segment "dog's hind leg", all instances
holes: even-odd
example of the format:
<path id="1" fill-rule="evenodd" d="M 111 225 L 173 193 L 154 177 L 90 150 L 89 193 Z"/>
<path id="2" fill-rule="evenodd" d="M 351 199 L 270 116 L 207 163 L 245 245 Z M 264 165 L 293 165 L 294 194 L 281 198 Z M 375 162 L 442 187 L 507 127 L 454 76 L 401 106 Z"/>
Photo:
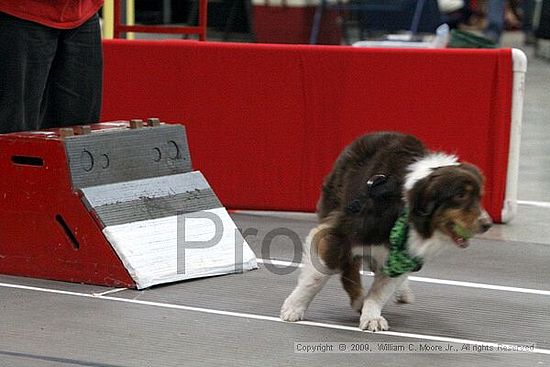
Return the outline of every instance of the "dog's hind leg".
<path id="1" fill-rule="evenodd" d="M 341 279 L 343 286 L 345 290 L 348 294 L 350 298 L 351 306 L 356 312 L 361 312 L 363 305 L 365 297 L 361 279 L 360 271 L 362 267 L 363 261 L 362 257 L 353 257 L 346 265 L 342 266 L 343 270 L 341 275 Z"/>
<path id="2" fill-rule="evenodd" d="M 282 320 L 291 322 L 302 320 L 309 305 L 317 293 L 321 290 L 328 280 L 330 276 L 338 272 L 338 270 L 334 263 L 325 259 L 330 251 L 331 241 L 334 238 L 326 233 L 331 229 L 325 225 L 320 225 L 311 231 L 306 240 L 304 247 L 304 265 L 298 280 L 298 284 L 291 294 L 286 299 L 280 311 L 280 316 Z"/>

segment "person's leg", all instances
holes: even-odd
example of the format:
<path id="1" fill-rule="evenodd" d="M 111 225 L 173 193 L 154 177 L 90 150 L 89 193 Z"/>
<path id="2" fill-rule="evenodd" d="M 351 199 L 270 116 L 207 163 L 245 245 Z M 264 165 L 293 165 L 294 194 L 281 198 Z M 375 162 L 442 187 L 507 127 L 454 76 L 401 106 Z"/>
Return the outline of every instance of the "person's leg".
<path id="1" fill-rule="evenodd" d="M 521 4 L 523 13 L 522 22 L 522 29 L 525 35 L 525 44 L 534 44 L 536 40 L 535 35 L 534 37 L 533 21 L 535 9 L 535 0 L 523 0 Z"/>
<path id="2" fill-rule="evenodd" d="M 0 12 L 0 120 L 0 133 L 5 133 L 38 129 L 41 104 L 51 63 L 56 52 L 57 36 L 58 31 L 33 22 L 23 20 Z"/>
<path id="3" fill-rule="evenodd" d="M 498 43 L 504 28 L 504 22 L 505 0 L 488 0 L 488 23 L 487 27 L 484 32 L 485 36 L 490 39 Z"/>
<path id="4" fill-rule="evenodd" d="M 103 65 L 99 19 L 95 14 L 92 18 L 79 27 L 61 32 L 58 48 L 48 80 L 47 93 L 43 109 L 42 128 L 59 127 L 98 122 L 101 108 L 102 88 L 102 69 Z"/>

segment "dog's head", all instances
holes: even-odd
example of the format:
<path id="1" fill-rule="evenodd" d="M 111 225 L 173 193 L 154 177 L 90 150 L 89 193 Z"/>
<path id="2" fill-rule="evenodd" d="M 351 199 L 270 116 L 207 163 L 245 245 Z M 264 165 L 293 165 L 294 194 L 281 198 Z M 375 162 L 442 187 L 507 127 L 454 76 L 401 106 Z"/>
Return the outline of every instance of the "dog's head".
<path id="1" fill-rule="evenodd" d="M 410 219 L 415 228 L 424 238 L 430 238 L 437 230 L 449 237 L 458 247 L 467 247 L 469 238 L 477 234 L 485 232 L 493 225 L 490 217 L 482 206 L 481 201 L 483 190 L 484 179 L 478 168 L 470 164 L 464 163 L 457 163 L 432 169 L 428 175 L 414 182 L 405 194 L 410 208 Z"/>

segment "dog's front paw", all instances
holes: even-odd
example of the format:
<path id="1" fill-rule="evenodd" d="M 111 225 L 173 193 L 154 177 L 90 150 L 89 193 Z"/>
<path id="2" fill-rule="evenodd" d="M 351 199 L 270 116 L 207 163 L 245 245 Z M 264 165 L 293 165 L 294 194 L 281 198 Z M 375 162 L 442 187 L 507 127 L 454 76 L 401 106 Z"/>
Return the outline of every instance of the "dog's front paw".
<path id="1" fill-rule="evenodd" d="M 414 293 L 409 289 L 404 289 L 406 290 L 401 290 L 396 292 L 395 295 L 395 302 L 398 303 L 405 304 L 409 304 L 414 303 L 415 299 Z"/>
<path id="2" fill-rule="evenodd" d="M 360 328 L 363 330 L 367 330 L 372 332 L 388 330 L 389 328 L 388 324 L 386 320 L 383 316 L 380 316 L 376 317 L 361 317 L 360 322 Z"/>
<path id="3" fill-rule="evenodd" d="M 284 321 L 293 322 L 303 320 L 306 309 L 307 308 L 297 304 L 290 299 L 287 299 L 284 303 L 281 309 L 280 314 L 280 318 Z"/>
<path id="4" fill-rule="evenodd" d="M 292 322 L 303 320 L 304 315 L 305 313 L 305 309 L 299 309 L 287 308 L 283 307 L 280 313 L 280 317 L 283 321 Z"/>

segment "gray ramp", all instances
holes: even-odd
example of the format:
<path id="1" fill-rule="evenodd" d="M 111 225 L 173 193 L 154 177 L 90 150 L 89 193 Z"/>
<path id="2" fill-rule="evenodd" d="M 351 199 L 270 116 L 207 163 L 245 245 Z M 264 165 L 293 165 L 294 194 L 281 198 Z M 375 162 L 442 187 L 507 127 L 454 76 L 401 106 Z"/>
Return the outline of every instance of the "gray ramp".
<path id="1" fill-rule="evenodd" d="M 139 221 L 161 218 L 222 207 L 221 203 L 200 171 L 186 173 L 96 186 L 81 189 L 83 195 L 83 199 L 89 210 L 93 210 L 104 226 L 110 226 Z"/>
<path id="2" fill-rule="evenodd" d="M 199 171 L 87 187 L 80 189 L 84 203 L 102 225 L 102 231 L 139 289 L 159 284 L 250 270 L 257 268 L 255 255 L 240 234 L 233 221 L 212 190 L 203 175 Z"/>
<path id="3" fill-rule="evenodd" d="M 163 283 L 249 270 L 256 268 L 255 256 L 203 176 L 200 172 L 188 172 L 192 169 L 184 126 L 178 125 L 163 125 L 151 127 L 127 128 L 125 123 L 110 129 L 97 129 L 81 135 L 69 136 L 64 139 L 73 186 L 81 192 L 82 200 L 97 221 L 105 237 L 109 242 L 139 289 Z"/>

